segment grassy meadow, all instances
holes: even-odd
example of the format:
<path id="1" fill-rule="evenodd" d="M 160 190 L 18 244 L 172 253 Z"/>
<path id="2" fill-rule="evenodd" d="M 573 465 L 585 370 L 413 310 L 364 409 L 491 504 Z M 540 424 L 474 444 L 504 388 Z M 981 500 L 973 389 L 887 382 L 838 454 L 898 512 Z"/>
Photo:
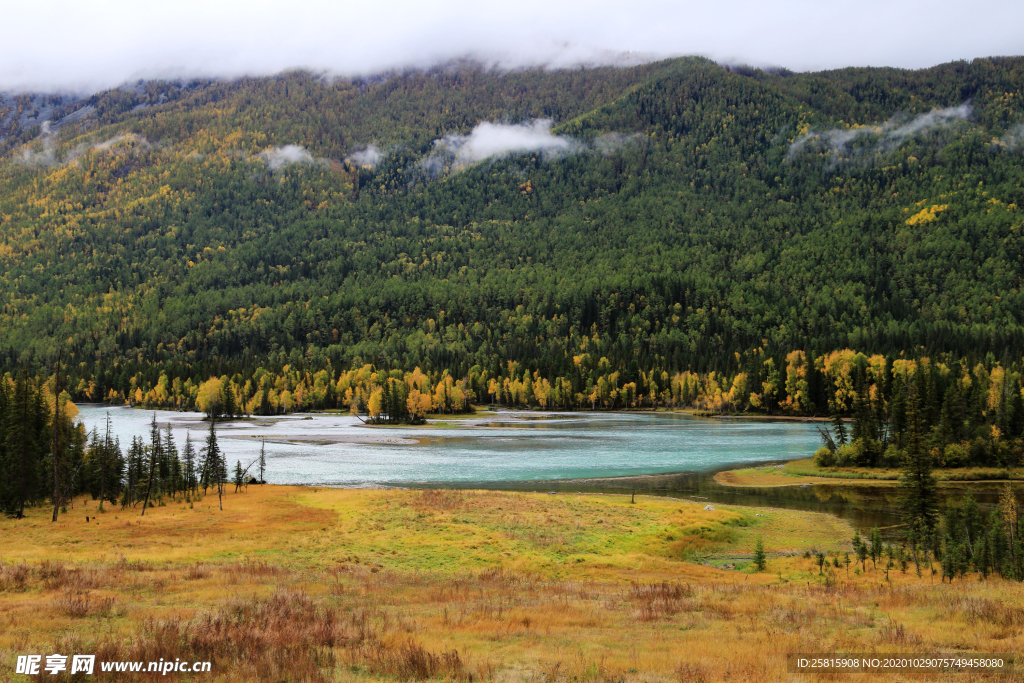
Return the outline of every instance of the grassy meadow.
<path id="1" fill-rule="evenodd" d="M 901 475 L 901 470 L 892 468 L 856 467 L 821 467 L 815 464 L 812 459 L 806 458 L 775 465 L 757 466 L 719 472 L 715 476 L 716 481 L 727 486 L 787 486 L 809 484 L 841 484 L 846 485 L 862 483 L 873 486 L 896 485 Z M 1024 470 L 1018 468 L 974 467 L 957 468 L 937 468 L 932 472 L 938 482 L 991 482 L 1024 480 Z"/>
<path id="2" fill-rule="evenodd" d="M 226 495 L 222 512 L 213 494 L 191 504 L 180 499 L 141 512 L 113 507 L 99 514 L 95 501 L 80 500 L 54 525 L 45 508 L 33 508 L 26 520 L 1 519 L 0 680 L 35 680 L 12 673 L 18 653 L 96 653 L 98 660 L 211 660 L 211 674 L 98 674 L 102 680 L 325 681 L 452 679 L 461 681 L 600 682 L 817 680 L 786 673 L 787 652 L 1014 652 L 1024 644 L 1024 588 L 1015 583 L 975 577 L 945 585 L 927 567 L 889 570 L 832 563 L 849 550 L 853 530 L 839 518 L 817 513 L 721 506 L 662 498 L 601 495 L 425 490 L 351 490 L 250 485 L 248 492 Z M 768 552 L 768 570 L 754 572 L 750 560 L 758 537 Z M 829 560 L 823 572 L 809 553 L 821 550 Z M 981 674 L 961 674 L 956 680 L 980 680 Z"/>

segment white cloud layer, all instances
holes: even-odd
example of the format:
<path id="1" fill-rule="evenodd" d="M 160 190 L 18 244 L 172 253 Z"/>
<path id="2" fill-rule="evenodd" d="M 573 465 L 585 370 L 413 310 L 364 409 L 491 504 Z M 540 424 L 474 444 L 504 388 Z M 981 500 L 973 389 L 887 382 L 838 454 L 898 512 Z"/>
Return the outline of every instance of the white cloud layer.
<path id="1" fill-rule="evenodd" d="M 267 163 L 270 170 L 277 170 L 293 164 L 311 164 L 320 163 L 304 147 L 296 145 L 286 145 L 282 147 L 272 147 L 265 150 L 258 155 Z"/>
<path id="2" fill-rule="evenodd" d="M 609 133 L 597 137 L 590 145 L 569 136 L 557 136 L 551 133 L 552 120 L 548 119 L 537 119 L 516 124 L 481 122 L 468 135 L 450 134 L 434 141 L 434 149 L 417 163 L 417 169 L 424 175 L 431 178 L 450 172 L 460 171 L 475 163 L 491 160 L 496 160 L 515 154 L 537 154 L 545 161 L 563 156 L 595 150 L 600 154 L 607 155 L 638 141 L 641 136 Z"/>
<path id="3" fill-rule="evenodd" d="M 15 162 L 29 166 L 50 166 L 72 164 L 83 154 L 90 151 L 133 154 L 142 149 L 147 149 L 152 146 L 144 137 L 133 133 L 122 134 L 97 143 L 82 143 L 65 152 L 62 159 L 56 156 L 56 131 L 50 121 L 44 121 L 41 126 L 40 134 L 36 140 L 24 146 L 14 158 Z"/>
<path id="4" fill-rule="evenodd" d="M 456 166 L 465 166 L 490 158 L 498 158 L 517 153 L 535 152 L 547 155 L 555 155 L 573 152 L 580 144 L 572 138 L 555 136 L 549 131 L 553 121 L 549 119 L 540 119 L 535 121 L 518 124 L 508 124 L 485 122 L 478 124 L 468 136 L 452 134 L 434 142 L 436 147 L 452 155 Z"/>
<path id="5" fill-rule="evenodd" d="M 994 143 L 999 147 L 1009 151 L 1015 151 L 1024 147 L 1024 123 L 1015 126 L 1006 131 L 1003 136 L 994 140 Z"/>
<path id="6" fill-rule="evenodd" d="M 360 166 L 374 167 L 379 163 L 383 156 L 382 152 L 375 144 L 370 144 L 365 148 L 357 151 L 348 156 L 348 160 Z"/>
<path id="7" fill-rule="evenodd" d="M 0 43 L 0 90 L 59 89 L 90 91 L 140 78 L 260 75 L 301 67 L 341 75 L 364 75 L 395 67 L 430 65 L 468 55 L 505 67 L 633 62 L 686 54 L 702 54 L 717 60 L 809 70 L 856 65 L 918 68 L 958 59 L 1022 53 L 1024 6 L 1019 0 L 978 0 L 969 8 L 951 0 L 866 0 L 855 6 L 799 0 L 737 0 L 728 4 L 691 0 L 637 0 L 631 3 L 595 0 L 585 5 L 524 0 L 515 4 L 457 0 L 358 3 L 329 0 L 179 0 L 170 4 L 117 0 L 41 0 L 35 3 L 17 2 L 4 7 L 5 38 Z"/>
<path id="8" fill-rule="evenodd" d="M 824 131 L 810 131 L 800 136 L 790 145 L 789 154 L 790 159 L 805 147 L 812 146 L 824 147 L 834 162 L 850 151 L 852 143 L 861 138 L 872 136 L 878 137 L 865 151 L 877 153 L 888 151 L 898 146 L 905 140 L 919 133 L 932 129 L 945 127 L 955 122 L 968 119 L 972 110 L 969 102 L 957 107 L 938 109 L 919 115 L 908 121 L 903 117 L 895 117 L 878 126 L 864 126 L 842 129 L 832 129 Z"/>

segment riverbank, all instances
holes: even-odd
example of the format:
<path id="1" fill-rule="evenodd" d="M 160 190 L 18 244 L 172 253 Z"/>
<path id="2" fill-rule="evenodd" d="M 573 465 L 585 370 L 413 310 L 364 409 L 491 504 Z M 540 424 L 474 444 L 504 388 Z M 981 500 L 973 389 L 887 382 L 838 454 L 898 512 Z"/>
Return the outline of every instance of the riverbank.
<path id="1" fill-rule="evenodd" d="M 941 585 L 929 566 L 890 569 L 844 562 L 853 529 L 832 515 L 680 500 L 630 495 L 434 490 L 350 490 L 252 485 L 247 492 L 225 494 L 222 512 L 214 495 L 190 503 L 180 499 L 149 509 L 145 515 L 80 499 L 55 525 L 44 507 L 30 508 L 27 520 L 0 519 L 5 548 L 0 574 L 0 658 L 9 664 L 26 652 L 97 654 L 99 660 L 211 660 L 213 681 L 351 681 L 429 679 L 498 682 L 569 681 L 647 683 L 708 680 L 761 681 L 787 678 L 787 652 L 1008 652 L 1024 646 L 1017 614 L 1024 613 L 1024 589 L 1019 584 L 970 576 L 952 586 Z M 753 572 L 750 561 L 758 538 L 769 552 L 767 572 Z M 824 552 L 824 568 L 812 555 Z"/>
<path id="2" fill-rule="evenodd" d="M 824 468 L 816 466 L 811 458 L 782 463 L 726 470 L 714 474 L 714 480 L 723 486 L 738 487 L 766 487 L 820 485 L 853 485 L 894 486 L 898 484 L 900 473 L 898 469 L 848 467 L 844 468 Z M 933 471 L 938 482 L 970 483 L 974 482 L 990 484 L 1006 481 L 1024 481 L 1024 469 L 974 468 L 938 469 Z"/>

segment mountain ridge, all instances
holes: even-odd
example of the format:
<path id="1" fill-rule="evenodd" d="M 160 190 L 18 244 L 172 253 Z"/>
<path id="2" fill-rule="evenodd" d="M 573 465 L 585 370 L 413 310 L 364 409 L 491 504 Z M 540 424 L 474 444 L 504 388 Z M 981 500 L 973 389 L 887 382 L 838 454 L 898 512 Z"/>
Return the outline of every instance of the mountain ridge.
<path id="1" fill-rule="evenodd" d="M 1024 58 L 977 60 L 922 70 L 850 69 L 812 74 L 772 73 L 683 58 L 636 67 L 492 73 L 472 65 L 395 75 L 372 83 L 324 82 L 307 73 L 199 84 L 177 91 L 153 83 L 89 98 L 95 112 L 4 154 L 0 180 L 3 363 L 8 370 L 54 360 L 61 339 L 83 378 L 160 374 L 202 377 L 266 364 L 345 368 L 371 359 L 378 366 L 465 374 L 471 366 L 496 367 L 511 361 L 547 374 L 565 371 L 585 340 L 596 336 L 602 355 L 625 373 L 739 368 L 736 357 L 761 347 L 778 356 L 796 348 L 822 353 L 849 345 L 869 352 L 1022 355 L 1020 187 L 1018 128 L 1023 120 Z M 515 123 L 551 118 L 550 138 L 571 152 L 514 151 L 426 178 L 418 168 L 445 144 L 464 144 L 484 121 Z M 268 153 L 290 145 L 300 161 L 270 169 Z M 352 155 L 374 143 L 382 156 L 374 166 L 355 163 Z M 968 106 L 969 114 L 936 119 L 934 111 Z M 618 141 L 610 149 L 594 146 L 604 135 Z"/>

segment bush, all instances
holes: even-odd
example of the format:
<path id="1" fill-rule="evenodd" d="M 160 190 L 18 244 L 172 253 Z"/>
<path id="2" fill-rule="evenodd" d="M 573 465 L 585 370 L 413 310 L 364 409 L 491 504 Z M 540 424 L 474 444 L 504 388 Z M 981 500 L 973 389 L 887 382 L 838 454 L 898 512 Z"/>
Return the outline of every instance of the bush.
<path id="1" fill-rule="evenodd" d="M 979 436 L 972 440 L 969 445 L 969 458 L 971 463 L 977 465 L 991 465 L 991 454 L 986 440 Z"/>
<path id="2" fill-rule="evenodd" d="M 862 445 L 858 442 L 853 442 L 841 446 L 836 452 L 835 457 L 837 466 L 845 467 L 860 464 L 862 453 Z"/>
<path id="3" fill-rule="evenodd" d="M 835 456 L 832 450 L 824 446 L 818 448 L 813 457 L 814 464 L 819 467 L 835 467 Z"/>
<path id="4" fill-rule="evenodd" d="M 882 456 L 880 464 L 881 466 L 889 468 L 898 468 L 902 466 L 903 462 L 903 452 L 894 445 L 890 444 L 886 449 Z"/>
<path id="5" fill-rule="evenodd" d="M 946 446 L 943 452 L 943 460 L 942 464 L 946 467 L 962 467 L 968 464 L 969 454 L 968 450 L 962 444 L 954 443 Z"/>

